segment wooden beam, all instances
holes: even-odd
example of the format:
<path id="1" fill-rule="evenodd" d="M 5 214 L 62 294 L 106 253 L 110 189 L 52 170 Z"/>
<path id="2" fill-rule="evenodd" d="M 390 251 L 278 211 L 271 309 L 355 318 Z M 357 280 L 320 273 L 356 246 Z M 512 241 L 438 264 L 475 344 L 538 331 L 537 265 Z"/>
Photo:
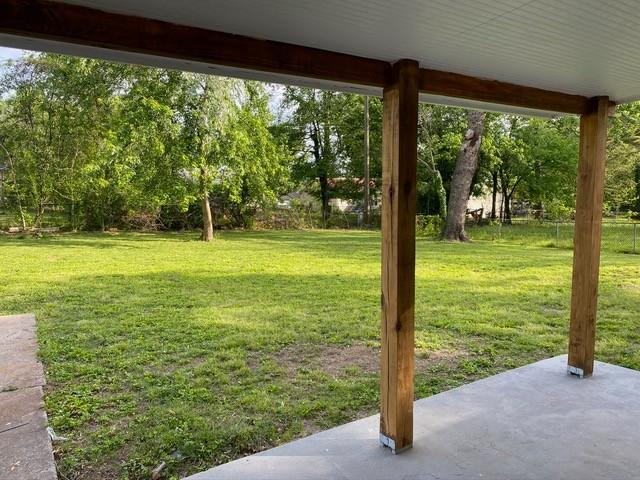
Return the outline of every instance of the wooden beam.
<path id="1" fill-rule="evenodd" d="M 383 87 L 389 82 L 390 64 L 383 61 L 278 42 L 259 39 L 139 17 L 110 13 L 86 7 L 43 0 L 1 0 L 0 5 L 0 29 L 1 33 L 165 57 L 267 72 L 314 78 L 345 83 Z"/>
<path id="2" fill-rule="evenodd" d="M 1 0 L 0 5 L 0 33 L 156 56 L 272 73 L 384 88 L 390 82 L 391 66 L 385 61 L 210 30 L 140 17 L 105 12 L 97 9 L 45 0 Z M 588 113 L 589 98 L 430 69 L 420 69 L 419 91 L 430 94 L 532 109 L 575 114 Z"/>
<path id="3" fill-rule="evenodd" d="M 568 363 L 570 372 L 581 377 L 591 375 L 593 371 L 598 288 L 603 200 L 609 102 L 608 97 L 597 97 L 592 104 L 592 111 L 581 116 L 580 125 L 580 140 L 575 222 L 569 351 Z"/>
<path id="4" fill-rule="evenodd" d="M 381 402 L 380 433 L 381 442 L 396 452 L 411 447 L 413 440 L 414 362 L 415 246 L 416 178 L 417 153 L 418 63 L 410 60 L 403 60 L 393 65 L 392 83 L 384 89 L 383 98 L 382 258 L 382 302 Z"/>
<path id="5" fill-rule="evenodd" d="M 465 75 L 428 69 L 420 69 L 420 91 L 426 93 L 448 97 L 452 97 L 531 109 L 574 114 L 584 114 L 590 110 L 590 99 L 584 96 L 574 95 L 518 85 L 492 80 L 488 80 Z"/>

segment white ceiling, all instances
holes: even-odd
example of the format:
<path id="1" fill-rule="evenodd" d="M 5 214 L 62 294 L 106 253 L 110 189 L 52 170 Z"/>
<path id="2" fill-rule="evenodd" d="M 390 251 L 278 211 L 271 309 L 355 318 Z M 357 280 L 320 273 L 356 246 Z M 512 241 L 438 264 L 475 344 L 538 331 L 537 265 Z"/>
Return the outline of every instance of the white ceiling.
<path id="1" fill-rule="evenodd" d="M 392 62 L 402 58 L 416 59 L 425 67 L 586 96 L 607 95 L 618 103 L 640 99 L 640 2 L 636 0 L 180 0 L 64 0 L 69 3 L 211 29 L 363 56 Z M 0 42 L 10 46 L 24 47 L 25 40 L 0 35 Z M 113 59 L 144 61 L 145 56 L 111 55 Z M 31 48 L 42 49 L 45 42 L 31 39 Z M 67 47 L 67 53 L 82 51 L 83 47 Z M 177 67 L 175 60 L 156 63 Z M 85 53 L 97 50 L 84 48 Z"/>

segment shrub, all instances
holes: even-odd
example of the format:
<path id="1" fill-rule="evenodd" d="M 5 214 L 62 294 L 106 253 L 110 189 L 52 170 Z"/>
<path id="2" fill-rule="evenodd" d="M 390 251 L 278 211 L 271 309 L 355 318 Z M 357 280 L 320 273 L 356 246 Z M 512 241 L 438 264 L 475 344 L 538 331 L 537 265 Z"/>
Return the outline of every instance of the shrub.
<path id="1" fill-rule="evenodd" d="M 444 220 L 440 217 L 436 215 L 416 215 L 416 231 L 419 235 L 436 237 L 441 234 L 444 226 Z"/>

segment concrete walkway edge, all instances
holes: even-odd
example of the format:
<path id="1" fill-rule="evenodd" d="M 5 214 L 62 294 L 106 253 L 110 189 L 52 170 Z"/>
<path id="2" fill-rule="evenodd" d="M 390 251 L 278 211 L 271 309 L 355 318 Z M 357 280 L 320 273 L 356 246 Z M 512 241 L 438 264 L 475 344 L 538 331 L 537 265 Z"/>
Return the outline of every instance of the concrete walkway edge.
<path id="1" fill-rule="evenodd" d="M 31 313 L 22 315 L 0 316 L 0 479 L 13 480 L 56 480 L 57 476 L 51 441 L 47 431 L 47 416 L 44 409 L 43 388 L 46 382 L 42 365 L 37 358 L 37 348 L 35 316 Z"/>

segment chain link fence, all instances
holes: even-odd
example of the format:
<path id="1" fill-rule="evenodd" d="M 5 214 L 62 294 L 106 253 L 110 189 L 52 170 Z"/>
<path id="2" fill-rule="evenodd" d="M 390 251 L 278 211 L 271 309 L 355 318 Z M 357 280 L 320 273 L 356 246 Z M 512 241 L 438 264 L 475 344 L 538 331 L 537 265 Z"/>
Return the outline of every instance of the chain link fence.
<path id="1" fill-rule="evenodd" d="M 573 248 L 574 222 L 547 221 L 518 219 L 513 219 L 511 224 L 495 224 L 483 225 L 473 224 L 467 225 L 466 229 L 471 238 L 476 240 L 505 241 L 527 245 L 535 245 L 569 249 Z M 604 220 L 602 224 L 602 237 L 601 248 L 605 251 L 640 254 L 640 222 Z"/>

